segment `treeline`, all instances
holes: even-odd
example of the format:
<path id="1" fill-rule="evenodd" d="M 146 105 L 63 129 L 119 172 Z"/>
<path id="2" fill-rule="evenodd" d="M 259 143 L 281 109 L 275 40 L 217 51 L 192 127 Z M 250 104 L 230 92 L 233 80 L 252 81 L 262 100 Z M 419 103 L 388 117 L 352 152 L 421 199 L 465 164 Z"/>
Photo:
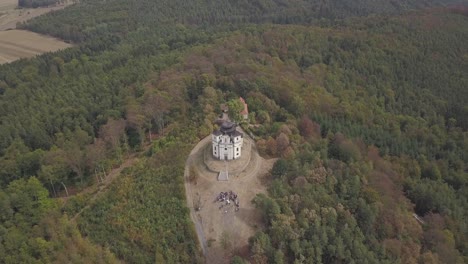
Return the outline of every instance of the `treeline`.
<path id="1" fill-rule="evenodd" d="M 34 8 L 53 5 L 63 1 L 59 0 L 18 0 L 18 5 L 19 7 L 30 8 Z"/>
<path id="2" fill-rule="evenodd" d="M 394 14 L 413 9 L 434 6 L 440 6 L 459 2 L 450 0 L 410 0 L 403 3 L 380 0 L 376 1 L 363 0 L 357 1 L 344 1 L 340 0 L 326 1 L 275 1 L 271 0 L 235 1 L 224 0 L 218 1 L 202 1 L 162 0 L 152 1 L 142 0 L 126 1 L 122 0 L 100 1 L 83 0 L 78 4 L 61 11 L 48 14 L 35 19 L 21 26 L 26 29 L 41 33 L 55 36 L 69 41 L 80 42 L 109 34 L 123 36 L 143 31 L 152 32 L 168 25 L 180 24 L 186 26 L 213 26 L 222 24 L 229 25 L 236 25 L 248 23 L 275 23 L 286 24 L 321 23 L 329 26 L 331 20 L 357 16 L 364 16 L 372 14 Z"/>

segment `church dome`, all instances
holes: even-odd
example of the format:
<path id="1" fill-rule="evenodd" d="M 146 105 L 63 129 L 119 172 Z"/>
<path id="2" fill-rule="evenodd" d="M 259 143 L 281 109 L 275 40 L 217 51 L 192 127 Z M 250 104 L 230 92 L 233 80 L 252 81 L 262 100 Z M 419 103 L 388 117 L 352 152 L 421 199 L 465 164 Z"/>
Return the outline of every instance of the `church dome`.
<path id="1" fill-rule="evenodd" d="M 224 134 L 231 134 L 236 131 L 236 124 L 232 122 L 223 122 L 223 124 L 221 126 L 220 131 Z"/>

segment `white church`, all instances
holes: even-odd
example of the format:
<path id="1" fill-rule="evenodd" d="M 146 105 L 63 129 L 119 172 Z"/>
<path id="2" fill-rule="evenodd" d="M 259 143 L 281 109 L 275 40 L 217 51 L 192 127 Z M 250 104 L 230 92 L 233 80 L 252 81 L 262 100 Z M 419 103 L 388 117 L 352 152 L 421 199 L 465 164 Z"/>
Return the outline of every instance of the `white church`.
<path id="1" fill-rule="evenodd" d="M 243 141 L 243 134 L 236 129 L 237 125 L 232 122 L 224 122 L 221 126 L 219 130 L 214 131 L 212 134 L 212 149 L 214 157 L 220 160 L 230 160 L 237 159 L 241 157 L 241 153 Z"/>

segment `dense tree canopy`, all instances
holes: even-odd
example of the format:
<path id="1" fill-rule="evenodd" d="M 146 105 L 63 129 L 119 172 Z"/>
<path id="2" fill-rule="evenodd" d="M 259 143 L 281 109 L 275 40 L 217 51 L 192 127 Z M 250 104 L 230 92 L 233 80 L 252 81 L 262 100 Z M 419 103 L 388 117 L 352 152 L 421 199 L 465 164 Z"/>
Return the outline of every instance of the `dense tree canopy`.
<path id="1" fill-rule="evenodd" d="M 20 26 L 26 29 L 63 38 L 76 44 L 73 48 L 0 66 L 0 262 L 11 263 L 91 262 L 114 263 L 119 259 L 129 263 L 197 263 L 202 261 L 185 202 L 182 181 L 184 163 L 191 145 L 211 132 L 222 102 L 235 109 L 241 95 L 249 105 L 251 126 L 245 125 L 246 132 L 255 136 L 262 156 L 279 158 L 271 172 L 268 195 L 258 195 L 253 202 L 262 213 L 266 227 L 250 239 L 250 261 L 256 263 L 299 263 L 309 260 L 319 263 L 467 263 L 468 173 L 468 89 L 468 23 L 466 8 L 456 6 L 400 13 L 412 8 L 437 5 L 443 2 L 413 0 L 404 2 L 372 1 L 162 1 L 84 0 L 63 10 L 47 14 Z M 95 201 L 86 193 L 73 196 L 63 203 L 56 197 L 67 196 L 102 181 L 108 172 L 136 152 L 145 154 Z M 243 258 L 235 257 L 233 263 L 243 263 Z M 376 13 L 382 16 L 357 17 Z"/>

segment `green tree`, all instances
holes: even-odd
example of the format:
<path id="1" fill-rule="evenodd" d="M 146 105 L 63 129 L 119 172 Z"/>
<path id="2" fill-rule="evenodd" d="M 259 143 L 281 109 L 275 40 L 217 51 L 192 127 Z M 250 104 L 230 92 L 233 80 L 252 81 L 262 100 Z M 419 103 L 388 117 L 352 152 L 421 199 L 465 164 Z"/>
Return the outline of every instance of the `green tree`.
<path id="1" fill-rule="evenodd" d="M 226 104 L 228 108 L 228 113 L 231 120 L 235 122 L 240 123 L 243 119 L 241 112 L 244 108 L 244 107 L 241 101 L 237 98 L 236 98 L 228 101 Z"/>

